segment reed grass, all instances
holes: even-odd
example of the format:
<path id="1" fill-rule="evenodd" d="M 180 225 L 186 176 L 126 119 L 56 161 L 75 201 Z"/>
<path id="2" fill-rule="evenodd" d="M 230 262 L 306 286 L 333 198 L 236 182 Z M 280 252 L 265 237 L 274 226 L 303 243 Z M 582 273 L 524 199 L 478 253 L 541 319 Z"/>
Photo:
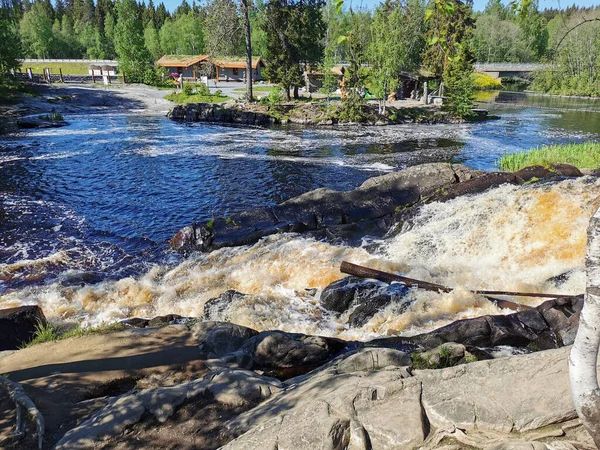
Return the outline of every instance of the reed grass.
<path id="1" fill-rule="evenodd" d="M 532 165 L 541 165 L 546 167 L 554 163 L 565 163 L 573 165 L 581 169 L 595 169 L 600 168 L 600 143 L 594 142 L 585 142 L 587 143 L 546 146 L 521 152 L 509 154 L 505 155 L 496 162 L 501 171 L 513 172 Z"/>
<path id="2" fill-rule="evenodd" d="M 94 334 L 103 334 L 122 330 L 126 327 L 120 322 L 100 325 L 93 327 L 86 327 L 76 326 L 70 329 L 64 327 L 51 325 L 52 324 L 39 322 L 36 326 L 34 338 L 29 342 L 21 346 L 20 348 L 25 348 L 42 343 L 61 340 L 74 337 L 79 337 Z"/>

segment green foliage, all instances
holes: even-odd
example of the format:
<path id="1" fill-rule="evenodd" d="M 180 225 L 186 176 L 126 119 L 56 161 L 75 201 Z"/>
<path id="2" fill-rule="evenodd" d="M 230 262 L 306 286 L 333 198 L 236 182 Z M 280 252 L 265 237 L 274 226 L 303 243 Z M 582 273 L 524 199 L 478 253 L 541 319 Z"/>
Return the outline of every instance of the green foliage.
<path id="1" fill-rule="evenodd" d="M 188 96 L 192 95 L 194 91 L 194 87 L 193 85 L 189 83 L 185 83 L 182 90 L 184 94 Z"/>
<path id="2" fill-rule="evenodd" d="M 497 163 L 498 167 L 503 171 L 513 172 L 532 165 L 537 165 L 548 166 L 554 163 L 566 163 L 574 165 L 581 169 L 595 169 L 600 168 L 600 143 L 588 142 L 587 143 L 546 146 L 521 152 L 504 155 Z"/>
<path id="3" fill-rule="evenodd" d="M 242 24 L 242 19 L 240 16 L 237 3 L 233 0 L 212 0 L 207 3 L 205 23 L 207 53 L 217 56 L 240 56 L 245 55 L 244 51 L 245 45 Z M 256 16 L 254 21 L 257 22 Z"/>
<path id="4" fill-rule="evenodd" d="M 439 358 L 432 358 L 429 354 L 429 359 L 427 353 L 428 352 L 415 352 L 411 354 L 412 363 L 412 367 L 417 370 L 436 369 L 440 369 L 454 366 L 456 363 L 449 351 L 446 347 L 442 345 L 439 350 Z"/>
<path id="5" fill-rule="evenodd" d="M 502 82 L 499 80 L 487 74 L 481 73 L 473 73 L 473 83 L 475 89 L 486 90 L 499 90 L 503 88 Z"/>
<path id="6" fill-rule="evenodd" d="M 26 348 L 34 345 L 52 341 L 55 341 L 59 339 L 61 328 L 52 325 L 47 323 L 38 322 L 35 327 L 35 331 L 33 339 L 28 343 L 19 348 Z"/>
<path id="7" fill-rule="evenodd" d="M 143 82 L 144 76 L 147 70 L 151 65 L 151 57 L 144 43 L 144 34 L 140 18 L 138 17 L 139 11 L 135 0 L 116 0 L 117 19 L 114 40 L 119 62 L 119 68 L 127 77 L 129 82 Z"/>
<path id="8" fill-rule="evenodd" d="M 462 44 L 458 44 L 458 52 L 456 56 L 449 61 L 443 76 L 446 92 L 446 99 L 444 103 L 444 109 L 459 117 L 466 119 L 473 116 L 474 86 L 472 66 L 472 60 L 468 41 Z"/>
<path id="9" fill-rule="evenodd" d="M 187 13 L 178 15 L 175 19 L 167 19 L 158 33 L 161 52 L 165 54 L 194 55 L 203 53 L 205 49 L 205 40 L 203 24 L 201 19 L 195 12 L 191 11 Z"/>
<path id="10" fill-rule="evenodd" d="M 263 105 L 267 105 L 273 107 L 280 105 L 283 101 L 283 93 L 281 89 L 279 89 L 269 93 L 268 95 L 261 98 L 260 97 L 259 103 Z"/>
<path id="11" fill-rule="evenodd" d="M 319 65 L 323 57 L 323 39 L 325 32 L 325 24 L 322 17 L 321 8 L 324 4 L 324 0 L 269 0 L 265 9 L 266 19 L 263 25 L 267 40 L 266 44 L 268 65 L 264 71 L 265 76 L 282 87 L 287 101 L 290 99 L 290 89 L 299 87 L 304 84 L 303 69 L 304 64 L 315 67 Z"/>
<path id="12" fill-rule="evenodd" d="M 207 95 L 203 95 L 196 93 L 186 94 L 185 92 L 179 93 L 174 92 L 165 96 L 166 99 L 174 102 L 178 104 L 199 103 L 222 103 L 231 99 L 230 97 L 225 96 L 221 95 L 217 95 L 217 93 Z"/>
<path id="13" fill-rule="evenodd" d="M 14 11 L 6 7 L 2 6 L 0 9 L 0 83 L 11 69 L 15 69 L 20 65 L 18 60 L 21 56 L 22 49 L 17 24 L 17 18 L 14 14 Z"/>
<path id="14" fill-rule="evenodd" d="M 421 63 L 421 52 L 424 47 L 424 23 L 423 19 L 424 11 L 423 3 L 413 0 L 404 5 L 388 0 L 379 6 L 375 12 L 371 28 L 372 36 L 368 50 L 368 58 L 371 64 L 370 83 L 374 94 L 380 101 L 379 113 L 383 114 L 385 110 L 385 104 L 389 93 L 395 91 L 400 85 L 399 73 L 417 71 Z"/>

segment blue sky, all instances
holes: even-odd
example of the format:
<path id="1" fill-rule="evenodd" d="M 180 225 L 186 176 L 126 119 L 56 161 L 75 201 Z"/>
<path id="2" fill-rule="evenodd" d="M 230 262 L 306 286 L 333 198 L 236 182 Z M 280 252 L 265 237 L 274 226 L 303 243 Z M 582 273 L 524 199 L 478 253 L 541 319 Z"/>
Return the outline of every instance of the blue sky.
<path id="1" fill-rule="evenodd" d="M 600 5 L 600 0 L 580 0 L 576 1 L 554 0 L 539 0 L 539 5 L 540 9 L 551 8 L 564 8 L 573 4 L 581 6 L 595 6 Z M 372 8 L 376 6 L 380 3 L 380 0 L 346 0 L 347 3 L 351 3 L 353 7 L 358 7 L 362 5 L 368 8 Z M 162 0 L 167 8 L 172 11 L 181 3 L 181 0 Z M 480 11 L 485 7 L 487 0 L 474 0 L 474 9 Z M 154 0 L 155 4 L 161 3 L 161 0 Z M 187 0 L 191 4 L 192 0 Z M 198 4 L 200 2 L 196 0 Z"/>

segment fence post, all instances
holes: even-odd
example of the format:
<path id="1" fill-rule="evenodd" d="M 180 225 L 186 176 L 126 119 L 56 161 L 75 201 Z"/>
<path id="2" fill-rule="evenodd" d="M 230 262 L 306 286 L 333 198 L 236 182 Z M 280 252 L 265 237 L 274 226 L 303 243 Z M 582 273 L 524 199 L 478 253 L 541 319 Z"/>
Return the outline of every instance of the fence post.
<path id="1" fill-rule="evenodd" d="M 60 82 L 63 83 L 64 83 L 63 75 L 62 70 L 59 66 L 59 72 Z"/>

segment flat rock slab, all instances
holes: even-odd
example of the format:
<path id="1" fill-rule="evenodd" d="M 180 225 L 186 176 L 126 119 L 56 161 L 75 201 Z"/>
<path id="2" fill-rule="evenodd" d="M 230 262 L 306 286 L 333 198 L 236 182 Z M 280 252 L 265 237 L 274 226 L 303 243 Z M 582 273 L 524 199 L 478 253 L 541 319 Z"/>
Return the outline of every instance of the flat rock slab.
<path id="1" fill-rule="evenodd" d="M 411 449 L 423 445 L 429 437 L 446 430 L 463 429 L 474 443 L 479 439 L 479 447 L 488 446 L 490 436 L 518 437 L 512 433 L 523 433 L 576 418 L 569 387 L 567 360 L 570 347 L 531 354 L 473 363 L 440 370 L 414 371 L 413 376 L 402 368 L 374 371 L 362 371 L 363 365 L 357 365 L 357 372 L 347 372 L 349 364 L 341 360 L 309 376 L 288 382 L 288 388 L 229 423 L 230 433 L 238 437 L 225 446 L 226 450 L 276 448 L 281 449 L 352 448 Z M 342 374 L 335 367 L 345 367 Z M 364 446 L 363 442 L 370 442 L 372 447 Z"/>

